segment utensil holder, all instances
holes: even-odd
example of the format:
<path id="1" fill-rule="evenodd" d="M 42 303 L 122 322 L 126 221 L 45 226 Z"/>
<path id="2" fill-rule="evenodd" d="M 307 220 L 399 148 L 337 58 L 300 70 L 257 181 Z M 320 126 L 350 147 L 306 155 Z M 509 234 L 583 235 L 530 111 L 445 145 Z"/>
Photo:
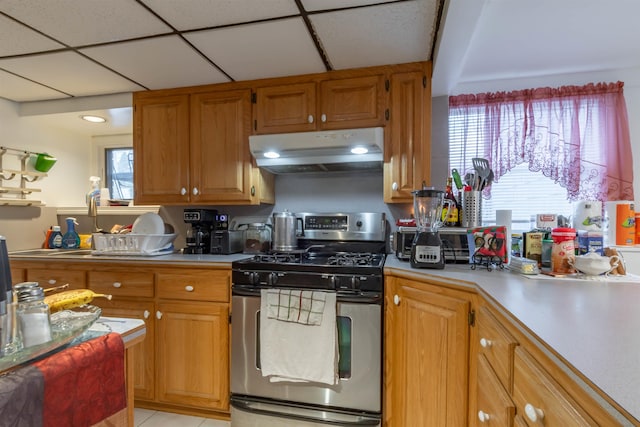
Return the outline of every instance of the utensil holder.
<path id="1" fill-rule="evenodd" d="M 481 191 L 463 191 L 462 211 L 463 209 L 461 225 L 465 228 L 471 228 L 481 226 L 482 218 L 482 198 Z"/>

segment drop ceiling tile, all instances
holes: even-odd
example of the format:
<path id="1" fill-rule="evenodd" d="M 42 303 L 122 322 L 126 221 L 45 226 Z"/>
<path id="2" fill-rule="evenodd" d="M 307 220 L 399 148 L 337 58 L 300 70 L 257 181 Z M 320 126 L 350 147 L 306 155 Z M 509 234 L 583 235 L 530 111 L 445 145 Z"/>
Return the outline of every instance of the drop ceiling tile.
<path id="1" fill-rule="evenodd" d="M 305 10 L 310 11 L 327 10 L 359 6 L 363 6 L 389 2 L 394 2 L 398 0 L 300 0 Z"/>
<path id="2" fill-rule="evenodd" d="M 63 48 L 64 46 L 2 15 L 0 15 L 0 40 L 3 40 L 0 44 L 0 57 L 5 56 L 22 54 L 36 51 L 36 52 Z"/>
<path id="3" fill-rule="evenodd" d="M 327 53 L 329 60 L 335 69 L 339 69 L 429 60 L 431 55 L 431 47 L 436 17 L 436 6 L 433 0 L 420 0 L 342 11 L 310 15 L 311 22 Z"/>
<path id="4" fill-rule="evenodd" d="M 299 11 L 293 0 L 272 0 L 266 1 L 244 0 L 189 0 L 189 7 L 185 7 L 184 3 L 176 0 L 143 0 L 143 2 L 172 25 L 179 30 L 183 30 L 203 28 L 247 22 L 284 16 L 297 15 Z"/>
<path id="5" fill-rule="evenodd" d="M 0 98 L 4 98 L 16 102 L 34 101 L 44 99 L 56 99 L 67 98 L 68 96 L 62 93 L 14 75 L 10 73 L 0 70 Z"/>
<path id="6" fill-rule="evenodd" d="M 162 37 L 82 49 L 81 52 L 110 68 L 117 71 L 150 89 L 161 89 L 205 84 L 226 82 L 230 80 L 177 35 Z"/>
<path id="7" fill-rule="evenodd" d="M 326 70 L 301 18 L 290 18 L 288 19 L 192 33 L 184 36 L 236 80 L 243 80 L 321 72 Z"/>
<path id="8" fill-rule="evenodd" d="M 60 52 L 17 58 L 0 60 L 0 68 L 22 76 L 33 81 L 40 83 L 73 96 L 83 96 L 136 91 L 143 89 L 140 86 L 73 52 Z"/>
<path id="9" fill-rule="evenodd" d="M 68 0 L 45 1 L 39 0 L 3 0 L 0 4 L 0 11 L 23 22 L 63 43 L 73 46 L 78 46 L 170 32 L 170 28 L 143 7 L 134 1 L 117 0 L 105 1 L 92 0 L 88 1 Z"/>

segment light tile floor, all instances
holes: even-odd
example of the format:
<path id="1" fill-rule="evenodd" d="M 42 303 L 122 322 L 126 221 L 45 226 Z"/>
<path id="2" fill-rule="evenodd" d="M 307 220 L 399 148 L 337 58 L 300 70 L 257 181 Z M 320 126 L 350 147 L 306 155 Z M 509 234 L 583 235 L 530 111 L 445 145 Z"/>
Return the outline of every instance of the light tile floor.
<path id="1" fill-rule="evenodd" d="M 230 421 L 218 420 L 194 416 L 183 415 L 138 408 L 134 408 L 134 421 L 135 427 L 230 427 Z"/>

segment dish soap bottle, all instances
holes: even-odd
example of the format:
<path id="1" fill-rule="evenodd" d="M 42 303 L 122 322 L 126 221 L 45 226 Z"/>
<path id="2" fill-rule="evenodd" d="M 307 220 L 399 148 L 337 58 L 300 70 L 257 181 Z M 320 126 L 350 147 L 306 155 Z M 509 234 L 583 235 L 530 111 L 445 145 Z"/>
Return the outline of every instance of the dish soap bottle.
<path id="1" fill-rule="evenodd" d="M 66 233 L 62 237 L 62 249 L 75 249 L 79 248 L 80 244 L 80 238 L 78 234 L 75 230 L 75 225 L 77 225 L 76 218 L 70 217 L 66 218 L 67 228 Z"/>
<path id="2" fill-rule="evenodd" d="M 62 241 L 63 237 L 61 232 L 60 230 L 60 226 L 56 225 L 52 226 L 52 231 L 49 237 L 48 243 L 48 247 L 51 249 L 58 249 L 62 248 Z"/>
<path id="3" fill-rule="evenodd" d="M 86 200 L 87 206 L 89 205 L 91 198 L 95 198 L 96 206 L 100 206 L 101 196 L 100 181 L 100 177 L 95 176 L 91 176 L 89 179 L 91 183 L 91 189 L 86 196 Z"/>

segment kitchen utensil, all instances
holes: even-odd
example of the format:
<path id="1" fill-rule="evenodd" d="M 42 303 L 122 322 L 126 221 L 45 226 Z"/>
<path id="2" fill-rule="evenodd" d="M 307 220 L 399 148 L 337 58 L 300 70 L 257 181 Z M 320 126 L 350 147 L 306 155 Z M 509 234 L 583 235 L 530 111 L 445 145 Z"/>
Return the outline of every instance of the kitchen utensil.
<path id="1" fill-rule="evenodd" d="M 164 234 L 165 230 L 164 222 L 161 217 L 157 214 L 152 212 L 148 212 L 144 214 L 139 216 L 134 222 L 132 229 L 132 233 L 137 234 L 159 235 Z"/>
<path id="2" fill-rule="evenodd" d="M 414 214 L 416 219 L 417 233 L 412 246 L 410 260 L 411 266 L 415 268 L 425 268 L 444 269 L 444 255 L 442 242 L 438 233 L 438 228 L 442 225 L 441 218 L 445 192 L 431 188 L 425 188 L 424 184 L 421 190 L 413 191 L 414 199 Z"/>
<path id="3" fill-rule="evenodd" d="M 474 186 L 475 184 L 476 178 L 474 173 L 472 172 L 466 172 L 464 180 L 465 184 L 475 190 Z"/>
<path id="4" fill-rule="evenodd" d="M 477 189 L 480 190 L 484 189 L 484 184 L 489 175 L 491 170 L 488 160 L 483 158 L 472 158 L 472 162 L 473 166 L 477 173 L 477 174 L 480 179 Z"/>
<path id="5" fill-rule="evenodd" d="M 451 172 L 452 172 L 452 177 L 457 189 L 460 190 L 463 188 L 462 181 L 459 173 L 457 169 L 453 168 Z"/>
<path id="6" fill-rule="evenodd" d="M 273 251 L 289 252 L 297 249 L 297 238 L 300 236 L 304 236 L 304 226 L 302 218 L 297 218 L 294 213 L 285 210 L 284 212 L 273 214 Z M 300 234 L 298 234 L 297 227 L 298 222 L 301 225 Z"/>

